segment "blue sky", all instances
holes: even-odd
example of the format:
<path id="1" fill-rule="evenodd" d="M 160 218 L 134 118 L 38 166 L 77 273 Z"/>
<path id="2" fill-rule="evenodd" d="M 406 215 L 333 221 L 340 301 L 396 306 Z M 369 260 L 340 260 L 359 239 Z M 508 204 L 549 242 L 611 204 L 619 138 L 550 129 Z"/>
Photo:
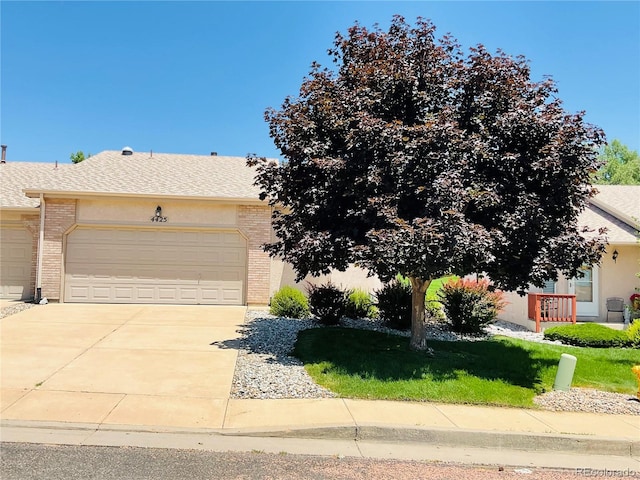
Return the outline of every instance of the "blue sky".
<path id="1" fill-rule="evenodd" d="M 556 81 L 567 112 L 586 110 L 586 120 L 602 128 L 610 140 L 617 138 L 634 150 L 640 150 L 640 2 L 363 2 L 240 2 L 151 2 L 1 1 L 0 141 L 8 146 L 8 161 L 69 161 L 69 154 L 81 149 L 87 154 L 129 146 L 138 151 L 231 155 L 244 156 L 249 152 L 270 157 L 279 157 L 262 116 L 266 107 L 279 107 L 287 95 L 296 95 L 312 61 L 330 65 L 326 50 L 331 46 L 336 31 L 343 32 L 356 21 L 368 27 L 378 22 L 384 29 L 396 12 L 413 22 L 417 16 L 433 19 L 440 35 L 450 31 L 466 49 L 481 42 L 494 52 L 498 47 L 512 55 L 522 54 L 530 60 L 534 81 L 550 74 Z"/>

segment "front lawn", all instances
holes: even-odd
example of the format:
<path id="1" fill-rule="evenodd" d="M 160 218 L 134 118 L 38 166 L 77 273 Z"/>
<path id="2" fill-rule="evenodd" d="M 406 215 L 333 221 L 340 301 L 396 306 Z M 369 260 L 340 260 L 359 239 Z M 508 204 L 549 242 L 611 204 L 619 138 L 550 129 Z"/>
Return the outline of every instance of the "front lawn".
<path id="1" fill-rule="evenodd" d="M 425 400 L 450 403 L 462 403 L 534 407 L 533 396 L 552 389 L 561 353 L 570 353 L 578 358 L 574 380 L 572 386 L 592 388 L 635 395 L 638 387 L 630 367 L 640 363 L 640 351 L 631 349 L 608 349 L 576 348 L 537 343 L 503 337 L 473 342 L 448 342 L 431 340 L 428 344 L 435 352 L 434 357 L 410 350 L 408 338 L 371 331 L 342 328 L 322 328 L 301 331 L 293 354 L 302 360 L 314 381 L 343 397 L 398 400 Z"/>

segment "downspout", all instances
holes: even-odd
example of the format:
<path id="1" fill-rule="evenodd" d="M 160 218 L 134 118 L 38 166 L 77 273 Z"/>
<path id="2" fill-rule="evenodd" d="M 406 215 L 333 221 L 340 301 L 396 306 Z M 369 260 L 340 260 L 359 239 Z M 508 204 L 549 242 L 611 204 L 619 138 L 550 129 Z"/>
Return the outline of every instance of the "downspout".
<path id="1" fill-rule="evenodd" d="M 44 234 L 46 206 L 43 193 L 40 193 L 40 223 L 38 247 L 37 264 L 36 293 L 35 291 L 35 302 L 38 303 L 42 300 L 42 276 L 43 254 Z"/>

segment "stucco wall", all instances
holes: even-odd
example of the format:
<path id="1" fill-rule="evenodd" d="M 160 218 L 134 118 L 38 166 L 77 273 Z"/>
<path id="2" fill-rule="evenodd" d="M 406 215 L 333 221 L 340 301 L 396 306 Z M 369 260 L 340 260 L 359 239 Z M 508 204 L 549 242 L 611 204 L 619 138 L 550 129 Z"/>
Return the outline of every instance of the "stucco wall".
<path id="1" fill-rule="evenodd" d="M 375 290 L 381 288 L 383 284 L 377 276 L 367 276 L 367 271 L 358 267 L 354 266 L 349 267 L 346 271 L 342 272 L 335 270 L 329 274 L 316 277 L 309 275 L 299 282 L 295 282 L 296 274 L 291 264 L 284 262 L 280 259 L 275 258 L 271 260 L 271 279 L 270 296 L 272 296 L 277 290 L 286 285 L 292 286 L 306 293 L 307 284 L 319 285 L 330 281 L 335 285 L 344 289 L 352 289 L 359 288 L 371 293 Z"/>
<path id="2" fill-rule="evenodd" d="M 611 297 L 619 297 L 623 298 L 626 304 L 629 304 L 629 297 L 635 292 L 635 288 L 640 288 L 640 279 L 636 277 L 636 273 L 640 272 L 640 245 L 618 246 L 612 245 L 607 248 L 607 252 L 603 257 L 600 271 L 599 292 L 600 303 L 599 308 L 599 316 L 601 321 L 605 321 L 607 315 L 606 304 L 606 298 Z M 612 251 L 618 250 L 618 257 L 615 263 L 612 258 Z M 616 315 L 612 313 L 609 321 L 620 320 L 620 315 Z"/>
<path id="3" fill-rule="evenodd" d="M 635 274 L 640 271 L 640 246 L 632 245 L 610 245 L 602 258 L 598 273 L 599 277 L 597 294 L 598 300 L 598 317 L 578 317 L 577 321 L 594 321 L 605 322 L 607 317 L 606 302 L 607 297 L 622 297 L 628 305 L 631 294 L 635 293 L 635 288 L 640 288 L 640 281 Z M 509 303 L 503 312 L 499 315 L 500 319 L 525 326 L 531 330 L 535 330 L 535 324 L 527 319 L 528 315 L 527 296 L 521 297 L 516 292 L 505 292 L 506 298 Z M 569 280 L 561 275 L 556 284 L 556 293 L 561 294 L 569 293 Z M 620 321 L 622 316 L 611 313 L 609 318 L 610 322 Z M 614 250 L 618 250 L 618 257 L 615 263 L 611 257 Z M 540 292 L 540 289 L 532 288 L 530 292 Z"/>
<path id="4" fill-rule="evenodd" d="M 215 204 L 211 202 L 173 200 L 123 199 L 83 199 L 78 201 L 78 210 L 77 215 L 78 223 L 90 223 L 128 225 L 149 225 L 158 205 L 162 207 L 162 215 L 168 218 L 167 225 L 176 226 L 236 227 L 238 223 L 238 206 L 232 205 Z"/>

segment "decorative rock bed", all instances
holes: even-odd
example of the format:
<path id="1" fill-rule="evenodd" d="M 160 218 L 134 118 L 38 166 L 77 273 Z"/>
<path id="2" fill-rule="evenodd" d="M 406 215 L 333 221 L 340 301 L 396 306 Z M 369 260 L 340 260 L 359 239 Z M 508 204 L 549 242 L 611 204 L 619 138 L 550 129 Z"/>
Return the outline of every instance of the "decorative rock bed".
<path id="1" fill-rule="evenodd" d="M 12 315 L 36 306 L 34 303 L 16 303 L 0 309 L 0 319 L 4 318 L 8 316 Z"/>
<path id="2" fill-rule="evenodd" d="M 248 310 L 242 338 L 238 342 L 239 351 L 231 393 L 233 398 L 327 398 L 334 397 L 333 393 L 315 384 L 304 369 L 302 363 L 289 355 L 294 345 L 299 331 L 319 327 L 314 321 L 275 317 L 263 311 Z M 535 404 L 547 410 L 640 415 L 640 401 L 634 396 L 581 388 L 572 388 L 569 392 L 553 391 L 542 394 L 534 399 Z M 443 323 L 433 322 L 428 324 L 428 338 L 447 341 L 476 340 L 496 335 L 503 335 L 538 342 L 559 344 L 544 339 L 542 334 L 531 332 L 519 326 L 499 321 L 487 327 L 487 337 L 469 337 L 448 331 Z M 367 319 L 343 319 L 340 325 L 353 328 L 367 329 L 409 336 L 409 332 L 386 328 L 381 322 Z"/>

